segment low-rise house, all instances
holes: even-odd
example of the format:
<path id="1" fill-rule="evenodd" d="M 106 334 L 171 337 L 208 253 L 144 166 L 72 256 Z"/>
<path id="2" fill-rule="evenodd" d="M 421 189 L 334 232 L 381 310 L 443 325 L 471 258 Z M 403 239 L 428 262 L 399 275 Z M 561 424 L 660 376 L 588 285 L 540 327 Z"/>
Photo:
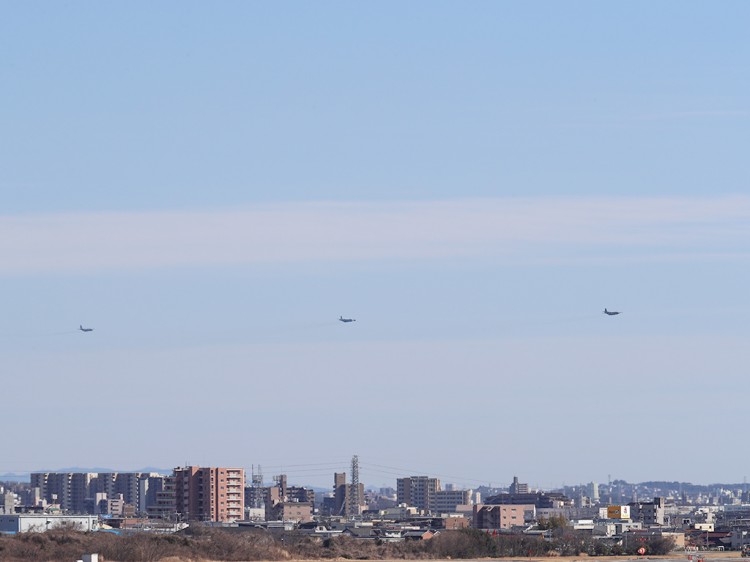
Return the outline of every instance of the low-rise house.
<path id="1" fill-rule="evenodd" d="M 359 539 L 374 539 L 378 538 L 374 528 L 369 526 L 365 527 L 348 527 L 343 530 L 343 535 L 348 536 Z"/>
<path id="2" fill-rule="evenodd" d="M 432 525 L 434 529 L 451 530 L 455 530 L 467 528 L 470 526 L 471 520 L 469 517 L 459 516 L 447 516 L 433 519 Z"/>
<path id="3" fill-rule="evenodd" d="M 408 531 L 403 534 L 404 540 L 428 540 L 435 536 L 436 532 L 429 530 L 420 530 L 416 531 Z"/>

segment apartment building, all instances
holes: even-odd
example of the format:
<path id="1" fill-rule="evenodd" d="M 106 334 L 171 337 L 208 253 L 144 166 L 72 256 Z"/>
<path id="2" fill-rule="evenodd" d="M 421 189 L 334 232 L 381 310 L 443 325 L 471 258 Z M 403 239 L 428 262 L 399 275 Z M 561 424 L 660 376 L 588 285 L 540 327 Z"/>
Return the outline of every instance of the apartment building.
<path id="1" fill-rule="evenodd" d="M 63 511 L 73 514 L 86 513 L 91 509 L 86 500 L 93 498 L 91 483 L 98 478 L 98 473 L 31 473 L 31 488 L 39 488 L 44 500 L 51 504 L 58 504 Z"/>
<path id="2" fill-rule="evenodd" d="M 439 490 L 434 492 L 430 498 L 429 507 L 430 511 L 434 513 L 454 513 L 461 506 L 469 510 L 473 503 L 471 490 L 454 490 Z"/>
<path id="3" fill-rule="evenodd" d="M 165 477 L 156 473 L 123 472 L 72 472 L 68 473 L 31 473 L 31 489 L 38 489 L 40 499 L 50 504 L 58 504 L 63 511 L 72 514 L 95 513 L 102 498 L 114 500 L 122 500 L 123 505 L 132 506 L 133 511 L 145 512 L 149 498 L 141 498 L 141 493 L 145 491 L 142 482 L 147 479 L 154 486 Z"/>
<path id="4" fill-rule="evenodd" d="M 509 493 L 513 495 L 514 494 L 529 494 L 529 486 L 527 483 L 523 483 L 519 482 L 518 476 L 514 476 L 512 484 L 509 487 Z"/>
<path id="5" fill-rule="evenodd" d="M 136 506 L 137 512 L 143 514 L 148 514 L 150 510 L 158 505 L 158 494 L 164 490 L 165 486 L 165 482 L 168 477 L 154 473 L 151 473 L 142 477 L 138 482 L 138 495 L 137 493 L 138 502 Z"/>
<path id="6" fill-rule="evenodd" d="M 292 521 L 305 522 L 311 520 L 314 508 L 315 496 L 314 490 L 296 486 L 288 486 L 286 475 L 282 474 L 274 477 L 275 485 L 268 487 L 249 487 L 245 489 L 245 505 L 256 505 L 260 502 L 265 506 L 265 520 L 270 521 Z"/>
<path id="7" fill-rule="evenodd" d="M 332 515 L 357 515 L 361 512 L 365 505 L 365 495 L 364 484 L 359 483 L 357 490 L 353 490 L 353 484 L 347 483 L 346 472 L 334 473 L 333 498 L 330 498 L 329 504 L 323 508 Z M 355 491 L 358 493 L 359 505 L 355 506 L 351 505 L 350 497 Z"/>
<path id="8" fill-rule="evenodd" d="M 572 501 L 566 496 L 560 493 L 554 492 L 539 492 L 519 493 L 515 494 L 503 493 L 488 497 L 484 503 L 489 505 L 510 504 L 531 504 L 535 505 L 537 509 L 552 509 L 572 506 Z"/>
<path id="9" fill-rule="evenodd" d="M 514 527 L 524 525 L 525 521 L 533 519 L 535 512 L 535 504 L 502 504 L 500 505 L 478 505 L 474 506 L 474 516 L 473 527 L 481 529 L 510 529 Z"/>
<path id="10" fill-rule="evenodd" d="M 426 510 L 432 509 L 431 501 L 435 493 L 441 490 L 440 480 L 436 478 L 431 478 L 427 476 L 412 476 L 397 479 L 397 504 L 404 504 Z"/>
<path id="11" fill-rule="evenodd" d="M 244 519 L 244 496 L 245 482 L 244 469 L 240 468 L 187 466 L 175 468 L 173 472 L 174 486 L 175 512 L 185 520 L 193 520 L 217 522 L 227 522 L 240 520 Z"/>
<path id="12" fill-rule="evenodd" d="M 177 511 L 176 506 L 175 477 L 170 476 L 164 478 L 161 488 L 154 491 L 154 503 L 147 505 L 147 514 L 151 517 L 156 517 L 164 519 L 169 519 L 176 518 Z"/>
<path id="13" fill-rule="evenodd" d="M 267 521 L 283 521 L 287 522 L 292 521 L 299 523 L 305 523 L 313 520 L 312 508 L 312 504 L 308 502 L 278 502 L 270 511 L 270 515 L 265 516 Z M 266 510 L 267 515 L 270 510 Z"/>
<path id="14" fill-rule="evenodd" d="M 634 521 L 641 521 L 645 526 L 658 525 L 664 525 L 665 517 L 665 499 L 661 497 L 655 497 L 652 502 L 633 502 L 629 504 L 630 510 L 630 518 Z"/>
<path id="15" fill-rule="evenodd" d="M 334 498 L 332 514 L 335 515 L 345 514 L 345 510 L 348 498 L 348 488 L 346 480 L 346 472 L 334 473 Z"/>

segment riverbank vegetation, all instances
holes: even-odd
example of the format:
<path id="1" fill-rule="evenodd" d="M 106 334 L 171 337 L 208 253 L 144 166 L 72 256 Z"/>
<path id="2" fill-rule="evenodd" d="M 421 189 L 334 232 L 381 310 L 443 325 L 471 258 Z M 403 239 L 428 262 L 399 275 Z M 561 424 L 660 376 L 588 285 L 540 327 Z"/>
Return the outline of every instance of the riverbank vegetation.
<path id="1" fill-rule="evenodd" d="M 632 555 L 640 547 L 646 548 L 646 555 L 668 554 L 675 545 L 671 539 L 652 538 L 647 542 L 640 542 L 629 551 L 618 544 L 593 539 L 590 534 L 559 530 L 552 539 L 519 534 L 493 534 L 473 529 L 442 532 L 428 540 L 393 542 L 360 539 L 344 536 L 322 539 L 294 533 L 276 535 L 261 529 L 215 528 L 196 526 L 177 534 L 166 535 L 138 533 L 116 535 L 106 532 L 83 533 L 70 529 L 58 529 L 43 533 L 26 533 L 10 536 L 0 536 L 0 560 L 11 562 L 77 560 L 85 553 L 98 553 L 108 562 L 156 562 L 169 558 L 173 560 L 211 561 L 352 560 L 405 560 L 543 557 L 588 555 L 595 556 Z"/>

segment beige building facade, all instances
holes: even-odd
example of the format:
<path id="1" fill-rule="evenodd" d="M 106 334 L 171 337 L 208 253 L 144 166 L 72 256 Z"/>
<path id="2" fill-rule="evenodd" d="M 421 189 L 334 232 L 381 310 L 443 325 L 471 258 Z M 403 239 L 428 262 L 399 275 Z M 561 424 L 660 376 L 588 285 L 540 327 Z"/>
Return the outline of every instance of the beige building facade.
<path id="1" fill-rule="evenodd" d="M 502 504 L 498 505 L 478 505 L 474 506 L 474 527 L 481 529 L 510 529 L 516 526 L 520 526 L 524 525 L 525 521 L 533 519 L 535 515 L 535 505 L 531 504 Z"/>

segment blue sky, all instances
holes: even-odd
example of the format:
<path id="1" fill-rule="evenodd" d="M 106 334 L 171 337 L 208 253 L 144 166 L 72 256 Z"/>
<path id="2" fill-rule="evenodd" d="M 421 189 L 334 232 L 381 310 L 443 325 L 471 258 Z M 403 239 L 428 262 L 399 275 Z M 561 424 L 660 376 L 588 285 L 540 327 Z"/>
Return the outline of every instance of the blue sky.
<path id="1" fill-rule="evenodd" d="M 742 481 L 746 460 L 729 428 L 745 424 L 748 259 L 750 247 L 748 52 L 746 29 L 750 8 L 745 2 L 415 2 L 3 3 L 0 8 L 0 277 L 5 295 L 0 327 L 6 430 L 1 472 L 73 466 L 265 465 L 303 483 L 323 485 L 357 452 L 367 484 L 391 485 L 400 471 L 445 475 L 458 484 L 507 483 L 515 475 L 538 486 L 613 478 Z M 604 306 L 624 311 L 618 318 L 601 315 Z M 80 323 L 96 328 L 91 334 L 75 333 Z M 346 326 L 335 321 L 342 314 L 358 320 Z M 721 464 L 705 447 L 722 453 Z"/>

